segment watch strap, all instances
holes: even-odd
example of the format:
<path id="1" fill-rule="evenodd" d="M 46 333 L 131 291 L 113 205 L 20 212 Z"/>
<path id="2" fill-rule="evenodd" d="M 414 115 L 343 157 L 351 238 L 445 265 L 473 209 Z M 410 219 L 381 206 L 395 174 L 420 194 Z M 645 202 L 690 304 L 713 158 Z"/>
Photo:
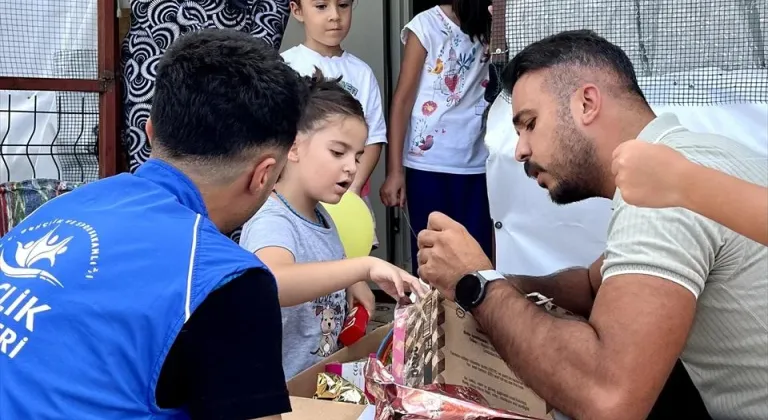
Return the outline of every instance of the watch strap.
<path id="1" fill-rule="evenodd" d="M 489 282 L 491 281 L 500 280 L 505 278 L 505 276 L 495 270 L 483 270 L 476 272 L 476 273 L 484 279 Z"/>

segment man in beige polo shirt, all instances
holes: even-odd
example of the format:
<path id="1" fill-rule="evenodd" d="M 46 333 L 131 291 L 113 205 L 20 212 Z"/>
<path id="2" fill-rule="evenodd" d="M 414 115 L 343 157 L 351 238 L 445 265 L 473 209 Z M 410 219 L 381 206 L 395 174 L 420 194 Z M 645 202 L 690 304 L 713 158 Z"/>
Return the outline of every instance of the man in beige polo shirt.
<path id="1" fill-rule="evenodd" d="M 687 132 L 673 115 L 655 116 L 640 90 L 631 62 L 621 49 L 589 31 L 568 31 L 539 41 L 522 50 L 504 71 L 503 84 L 512 97 L 514 126 L 520 135 L 515 157 L 523 163 L 527 174 L 548 190 L 554 202 L 564 205 L 593 197 L 614 198 L 605 254 L 589 268 L 572 268 L 544 277 L 510 276 L 498 282 L 490 262 L 462 226 L 440 214 L 432 214 L 427 229 L 419 234 L 419 275 L 472 313 L 488 333 L 497 350 L 514 371 L 543 398 L 574 419 L 642 419 L 648 414 L 678 356 L 682 359 L 713 418 L 768 419 L 768 248 L 690 211 L 679 208 L 659 209 L 638 208 L 624 203 L 610 171 L 613 150 L 624 141 L 635 138 L 672 147 L 688 159 L 759 185 L 768 186 L 768 164 L 752 151 L 725 137 Z M 555 303 L 584 316 L 586 320 L 558 319 L 540 310 L 521 295 L 534 290 L 553 298 Z"/>

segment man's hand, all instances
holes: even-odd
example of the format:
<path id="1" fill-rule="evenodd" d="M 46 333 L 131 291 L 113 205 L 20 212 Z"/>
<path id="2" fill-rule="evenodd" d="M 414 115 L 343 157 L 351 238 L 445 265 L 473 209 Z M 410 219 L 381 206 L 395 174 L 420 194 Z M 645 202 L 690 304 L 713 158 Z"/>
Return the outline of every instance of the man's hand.
<path id="1" fill-rule="evenodd" d="M 668 146 L 648 143 L 641 140 L 630 140 L 622 144 L 613 151 L 612 171 L 615 177 L 616 186 L 620 190 L 623 200 L 629 204 L 641 207 L 662 208 L 684 206 L 686 189 L 685 183 L 688 179 L 686 174 L 691 165 L 696 165 L 678 152 Z"/>
<path id="2" fill-rule="evenodd" d="M 481 270 L 492 269 L 493 265 L 478 243 L 462 225 L 442 213 L 434 212 L 429 216 L 427 228 L 418 234 L 418 260 L 419 266 L 418 273 L 420 278 L 438 289 L 441 294 L 450 300 L 454 300 L 454 294 L 456 283 L 465 275 L 472 272 Z"/>

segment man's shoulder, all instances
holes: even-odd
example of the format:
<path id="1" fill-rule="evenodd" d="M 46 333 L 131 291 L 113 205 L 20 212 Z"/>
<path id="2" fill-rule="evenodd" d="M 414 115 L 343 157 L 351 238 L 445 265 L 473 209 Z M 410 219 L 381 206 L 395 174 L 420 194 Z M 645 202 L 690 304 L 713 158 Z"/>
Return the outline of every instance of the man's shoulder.
<path id="1" fill-rule="evenodd" d="M 749 147 L 741 141 L 717 134 L 692 132 L 685 130 L 667 136 L 659 142 L 678 151 L 689 160 L 699 164 L 760 185 L 766 186 L 766 178 L 768 178 L 768 157 Z"/>

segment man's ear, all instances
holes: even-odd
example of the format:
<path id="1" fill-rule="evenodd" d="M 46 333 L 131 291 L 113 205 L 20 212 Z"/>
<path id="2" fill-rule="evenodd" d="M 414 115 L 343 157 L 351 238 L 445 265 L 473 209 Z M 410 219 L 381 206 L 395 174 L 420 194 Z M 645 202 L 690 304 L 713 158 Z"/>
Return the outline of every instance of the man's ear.
<path id="1" fill-rule="evenodd" d="M 574 95 L 579 101 L 578 118 L 581 119 L 581 123 L 586 126 L 594 122 L 600 112 L 602 105 L 602 98 L 600 90 L 595 84 L 587 84 L 579 90 L 578 95 Z"/>
<path id="2" fill-rule="evenodd" d="M 303 12 L 300 4 L 300 0 L 292 0 L 290 3 L 290 10 L 293 17 L 298 21 L 302 23 L 304 23 L 304 21 Z"/>
<path id="3" fill-rule="evenodd" d="M 153 124 L 151 118 L 148 118 L 145 124 L 145 130 L 150 148 L 151 144 L 154 137 L 154 129 Z"/>
<path id="4" fill-rule="evenodd" d="M 249 189 L 252 194 L 257 194 L 266 189 L 271 189 L 282 168 L 280 164 L 276 158 L 272 156 L 266 156 L 253 169 Z"/>

